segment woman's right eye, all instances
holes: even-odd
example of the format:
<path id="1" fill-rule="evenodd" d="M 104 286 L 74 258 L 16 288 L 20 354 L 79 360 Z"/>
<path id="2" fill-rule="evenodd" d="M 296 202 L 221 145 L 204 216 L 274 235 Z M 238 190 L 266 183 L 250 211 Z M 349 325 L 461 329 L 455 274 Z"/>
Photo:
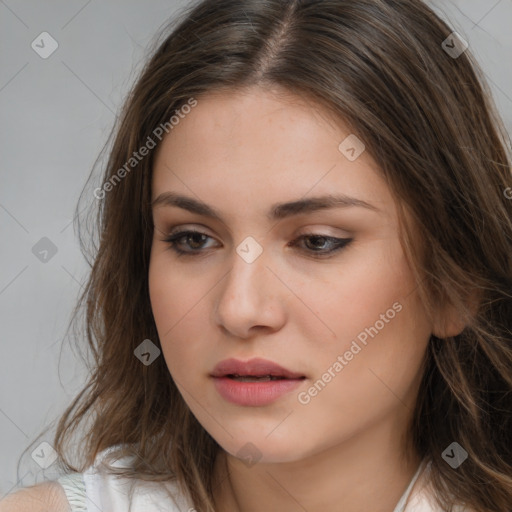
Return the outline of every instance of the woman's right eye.
<path id="1" fill-rule="evenodd" d="M 197 248 L 193 248 L 194 244 L 203 244 L 207 238 L 213 238 L 199 231 L 191 230 L 184 230 L 176 233 L 171 234 L 166 238 L 163 241 L 169 244 L 169 248 L 174 251 L 180 255 L 188 255 L 192 256 L 199 252 L 195 249 L 200 249 L 203 247 Z M 182 239 L 186 239 L 185 244 L 192 247 L 193 251 L 183 250 L 180 246 Z M 191 240 L 195 241 L 191 244 L 189 244 L 190 239 Z"/>

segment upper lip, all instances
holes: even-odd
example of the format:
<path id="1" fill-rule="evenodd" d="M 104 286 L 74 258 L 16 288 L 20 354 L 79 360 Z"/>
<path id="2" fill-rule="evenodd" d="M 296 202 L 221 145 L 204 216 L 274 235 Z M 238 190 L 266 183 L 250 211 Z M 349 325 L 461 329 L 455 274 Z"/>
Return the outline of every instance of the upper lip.
<path id="1" fill-rule="evenodd" d="M 211 374 L 212 377 L 223 377 L 228 375 L 249 376 L 267 376 L 267 375 L 292 379 L 302 378 L 306 376 L 293 372 L 271 361 L 260 358 L 254 358 L 244 362 L 244 361 L 231 358 L 222 361 L 217 364 Z"/>

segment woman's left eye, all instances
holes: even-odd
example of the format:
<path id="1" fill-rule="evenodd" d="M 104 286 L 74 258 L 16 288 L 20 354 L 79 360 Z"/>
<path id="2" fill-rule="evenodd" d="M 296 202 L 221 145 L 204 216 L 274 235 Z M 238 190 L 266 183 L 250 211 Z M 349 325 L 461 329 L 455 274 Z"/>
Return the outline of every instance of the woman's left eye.
<path id="1" fill-rule="evenodd" d="M 344 248 L 352 242 L 353 238 L 340 238 L 324 235 L 312 233 L 308 233 L 302 235 L 288 245 L 295 246 L 299 245 L 299 241 L 303 240 L 305 241 L 309 240 L 314 243 L 304 244 L 313 248 L 311 251 L 308 246 L 305 250 L 311 252 L 313 256 L 320 257 L 323 255 L 328 255 L 337 252 Z M 319 249 L 321 250 L 314 250 Z"/>
<path id="2" fill-rule="evenodd" d="M 320 257 L 324 255 L 329 255 L 342 249 L 352 242 L 353 238 L 340 238 L 314 233 L 307 233 L 300 236 L 289 244 L 291 246 L 299 246 L 301 241 L 309 241 L 314 243 L 306 243 L 306 248 L 300 248 L 314 257 Z M 163 241 L 169 244 L 169 248 L 180 255 L 195 256 L 199 256 L 206 240 L 211 237 L 199 231 L 191 230 L 187 230 L 172 234 L 167 237 Z M 184 251 L 183 246 L 193 249 Z"/>

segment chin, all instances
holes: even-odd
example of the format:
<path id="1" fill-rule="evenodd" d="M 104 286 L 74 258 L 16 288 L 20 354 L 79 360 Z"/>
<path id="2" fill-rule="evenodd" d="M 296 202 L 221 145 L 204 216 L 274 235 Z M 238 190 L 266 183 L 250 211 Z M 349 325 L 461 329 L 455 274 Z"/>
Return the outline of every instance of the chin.
<path id="1" fill-rule="evenodd" d="M 263 463 L 268 464 L 293 462 L 301 459 L 308 455 L 308 451 L 301 440 L 290 437 L 282 438 L 278 437 L 272 440 L 268 438 L 266 433 L 254 433 L 253 436 L 249 431 L 245 437 L 238 436 L 222 442 L 217 441 L 220 445 L 228 454 L 241 460 L 249 467 L 257 463 Z"/>

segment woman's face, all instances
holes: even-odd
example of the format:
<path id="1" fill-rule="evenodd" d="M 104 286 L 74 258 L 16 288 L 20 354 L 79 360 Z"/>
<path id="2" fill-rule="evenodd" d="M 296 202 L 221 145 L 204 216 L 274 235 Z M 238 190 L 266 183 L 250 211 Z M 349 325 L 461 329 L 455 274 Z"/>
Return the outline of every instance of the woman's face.
<path id="1" fill-rule="evenodd" d="M 266 462 L 297 461 L 371 431 L 386 441 L 403 431 L 413 408 L 420 377 L 420 365 L 432 330 L 417 294 L 417 287 L 398 239 L 398 217 L 392 196 L 375 163 L 346 127 L 334 123 L 295 96 L 277 96 L 257 87 L 239 93 L 205 94 L 164 139 L 156 155 L 152 187 L 154 230 L 149 272 L 150 298 L 164 357 L 172 377 L 193 414 L 214 439 L 231 455 Z M 231 357 L 242 362 L 261 357 L 292 372 L 298 378 L 269 381 L 211 377 L 218 363 Z M 200 235 L 181 235 L 172 243 L 164 240 L 174 233 L 194 230 Z M 346 202 L 325 206 L 325 197 L 345 196 Z M 270 368 L 255 365 L 253 374 L 271 374 Z M 168 193 L 189 198 L 178 206 Z M 219 373 L 235 373 L 231 367 Z"/>

